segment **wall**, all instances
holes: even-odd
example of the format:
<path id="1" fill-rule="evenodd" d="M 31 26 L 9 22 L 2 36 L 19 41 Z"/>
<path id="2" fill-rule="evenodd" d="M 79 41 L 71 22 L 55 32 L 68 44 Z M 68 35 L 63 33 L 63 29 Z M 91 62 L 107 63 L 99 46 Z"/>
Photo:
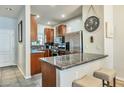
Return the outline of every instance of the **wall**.
<path id="1" fill-rule="evenodd" d="M 124 71 L 123 73 L 124 69 L 124 24 L 123 26 L 124 22 L 124 6 L 123 6 L 117 5 L 119 6 L 114 6 L 114 11 L 113 9 L 114 13 L 114 67 L 117 72 L 117 77 L 123 80 L 124 80 Z"/>
<path id="2" fill-rule="evenodd" d="M 104 23 L 103 25 L 104 21 L 103 18 L 104 20 L 104 15 L 103 6 L 101 5 L 102 6 L 98 5 L 94 6 L 94 8 L 96 12 L 96 14 L 94 13 L 92 9 L 91 8 L 91 12 L 90 10 L 88 14 L 88 10 L 90 6 L 88 5 L 84 5 L 82 8 L 82 13 L 83 25 L 85 21 L 88 17 L 93 15 L 98 16 L 99 19 L 100 17 L 100 25 L 97 30 L 93 32 L 89 32 L 85 30 L 84 25 L 83 28 L 83 48 L 84 52 L 90 53 L 94 53 L 103 54 L 104 52 Z M 94 38 L 94 43 L 91 43 L 90 41 L 90 37 L 93 36 Z"/>
<path id="3" fill-rule="evenodd" d="M 68 21 L 67 21 L 62 24 L 66 24 L 67 26 L 67 33 L 79 31 L 82 29 L 82 17 L 80 16 L 78 17 L 77 17 Z"/>
<path id="4" fill-rule="evenodd" d="M 20 12 L 18 19 L 18 24 L 22 19 L 23 25 L 22 24 L 23 28 L 23 33 L 22 37 L 23 36 L 22 38 L 23 42 L 21 43 L 19 43 L 17 39 L 18 49 L 18 62 L 17 60 L 18 64 L 17 62 L 18 67 L 24 76 L 25 74 L 25 60 L 24 56 L 25 56 L 24 46 L 24 42 L 25 38 L 24 39 L 25 25 L 25 7 L 23 7 Z M 18 37 L 18 32 L 17 35 Z"/>
<path id="5" fill-rule="evenodd" d="M 30 6 L 26 5 L 28 6 L 24 6 L 20 12 L 18 19 L 18 24 L 22 19 L 23 25 L 23 42 L 21 43 L 20 44 L 17 40 L 18 46 L 18 65 L 17 63 L 18 67 L 22 73 L 23 75 L 26 79 L 31 77 L 30 74 L 30 53 L 31 55 L 30 46 Z"/>
<path id="6" fill-rule="evenodd" d="M 63 24 L 67 25 L 67 33 L 74 32 L 82 30 L 82 16 L 78 16 L 80 17 L 76 17 L 69 20 L 56 25 L 55 27 L 54 25 L 54 31 L 55 29 L 54 36 L 55 37 L 56 37 L 56 26 L 61 25 L 59 24 Z M 54 38 L 54 39 L 55 39 L 56 38 Z"/>
<path id="7" fill-rule="evenodd" d="M 107 59 L 106 57 L 107 61 L 106 59 L 107 62 L 105 63 L 107 63 L 109 68 L 113 68 L 113 31 L 114 33 L 113 28 L 113 6 L 111 5 L 105 5 L 104 8 L 104 54 L 108 55 Z"/>

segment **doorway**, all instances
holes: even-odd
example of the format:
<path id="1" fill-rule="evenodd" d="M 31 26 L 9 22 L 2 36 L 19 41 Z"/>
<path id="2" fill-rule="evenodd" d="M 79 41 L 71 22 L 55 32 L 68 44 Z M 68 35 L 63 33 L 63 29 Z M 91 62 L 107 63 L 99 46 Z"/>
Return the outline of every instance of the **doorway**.
<path id="1" fill-rule="evenodd" d="M 13 65 L 15 65 L 15 40 L 14 42 L 15 39 L 14 30 L 7 29 L 9 30 L 5 29 L 0 29 L 0 67 L 8 66 Z"/>

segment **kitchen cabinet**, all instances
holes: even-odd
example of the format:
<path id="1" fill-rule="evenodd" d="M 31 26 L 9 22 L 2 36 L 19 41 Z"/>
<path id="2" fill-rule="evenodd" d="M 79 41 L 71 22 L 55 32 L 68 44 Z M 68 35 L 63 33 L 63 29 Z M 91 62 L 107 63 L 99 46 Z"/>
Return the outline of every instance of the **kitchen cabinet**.
<path id="1" fill-rule="evenodd" d="M 51 56 L 51 52 L 48 48 L 48 50 L 45 50 L 44 57 L 50 57 Z"/>
<path id="2" fill-rule="evenodd" d="M 50 64 L 46 62 L 42 62 L 42 86 L 45 87 L 56 87 L 56 68 Z"/>
<path id="3" fill-rule="evenodd" d="M 62 25 L 64 24 L 60 25 L 56 28 L 56 36 L 64 36 L 66 32 L 66 25 Z"/>
<path id="4" fill-rule="evenodd" d="M 37 41 L 37 23 L 35 18 L 36 17 L 31 15 L 31 41 Z"/>
<path id="5" fill-rule="evenodd" d="M 41 73 L 41 66 L 42 64 L 39 59 L 40 58 L 44 57 L 44 52 L 42 53 L 32 53 L 31 56 L 31 75 L 32 75 L 36 74 Z"/>
<path id="6" fill-rule="evenodd" d="M 54 29 L 49 28 L 45 28 L 44 30 L 45 36 L 45 43 L 50 43 L 54 42 Z"/>

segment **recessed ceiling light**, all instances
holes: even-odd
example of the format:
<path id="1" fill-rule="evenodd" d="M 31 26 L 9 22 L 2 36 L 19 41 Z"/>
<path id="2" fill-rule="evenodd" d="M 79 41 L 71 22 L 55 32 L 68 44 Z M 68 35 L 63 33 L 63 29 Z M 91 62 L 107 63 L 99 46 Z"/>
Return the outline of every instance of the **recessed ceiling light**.
<path id="1" fill-rule="evenodd" d="M 50 25 L 51 23 L 49 20 L 47 24 Z"/>
<path id="2" fill-rule="evenodd" d="M 64 18 L 65 18 L 65 14 L 62 14 L 61 17 Z"/>
<path id="3" fill-rule="evenodd" d="M 11 8 L 6 8 L 6 10 L 10 11 L 14 10 Z"/>
<path id="4" fill-rule="evenodd" d="M 40 18 L 40 16 L 38 15 L 36 15 L 36 18 Z"/>

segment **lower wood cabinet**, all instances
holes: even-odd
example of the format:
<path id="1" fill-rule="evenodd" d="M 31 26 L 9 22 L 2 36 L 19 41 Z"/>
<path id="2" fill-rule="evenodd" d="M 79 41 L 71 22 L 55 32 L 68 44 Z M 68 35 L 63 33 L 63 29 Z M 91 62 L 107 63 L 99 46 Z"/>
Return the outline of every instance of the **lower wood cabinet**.
<path id="1" fill-rule="evenodd" d="M 56 68 L 52 65 L 46 62 L 43 62 L 41 66 L 42 72 L 42 87 L 56 87 Z"/>
<path id="2" fill-rule="evenodd" d="M 51 52 L 48 48 L 48 50 L 45 50 L 44 57 L 50 57 L 51 56 Z"/>
<path id="3" fill-rule="evenodd" d="M 32 53 L 31 56 L 31 75 L 32 75 L 36 74 L 41 73 L 41 68 L 42 62 L 40 62 L 39 58 L 40 58 L 44 57 L 44 53 Z"/>

